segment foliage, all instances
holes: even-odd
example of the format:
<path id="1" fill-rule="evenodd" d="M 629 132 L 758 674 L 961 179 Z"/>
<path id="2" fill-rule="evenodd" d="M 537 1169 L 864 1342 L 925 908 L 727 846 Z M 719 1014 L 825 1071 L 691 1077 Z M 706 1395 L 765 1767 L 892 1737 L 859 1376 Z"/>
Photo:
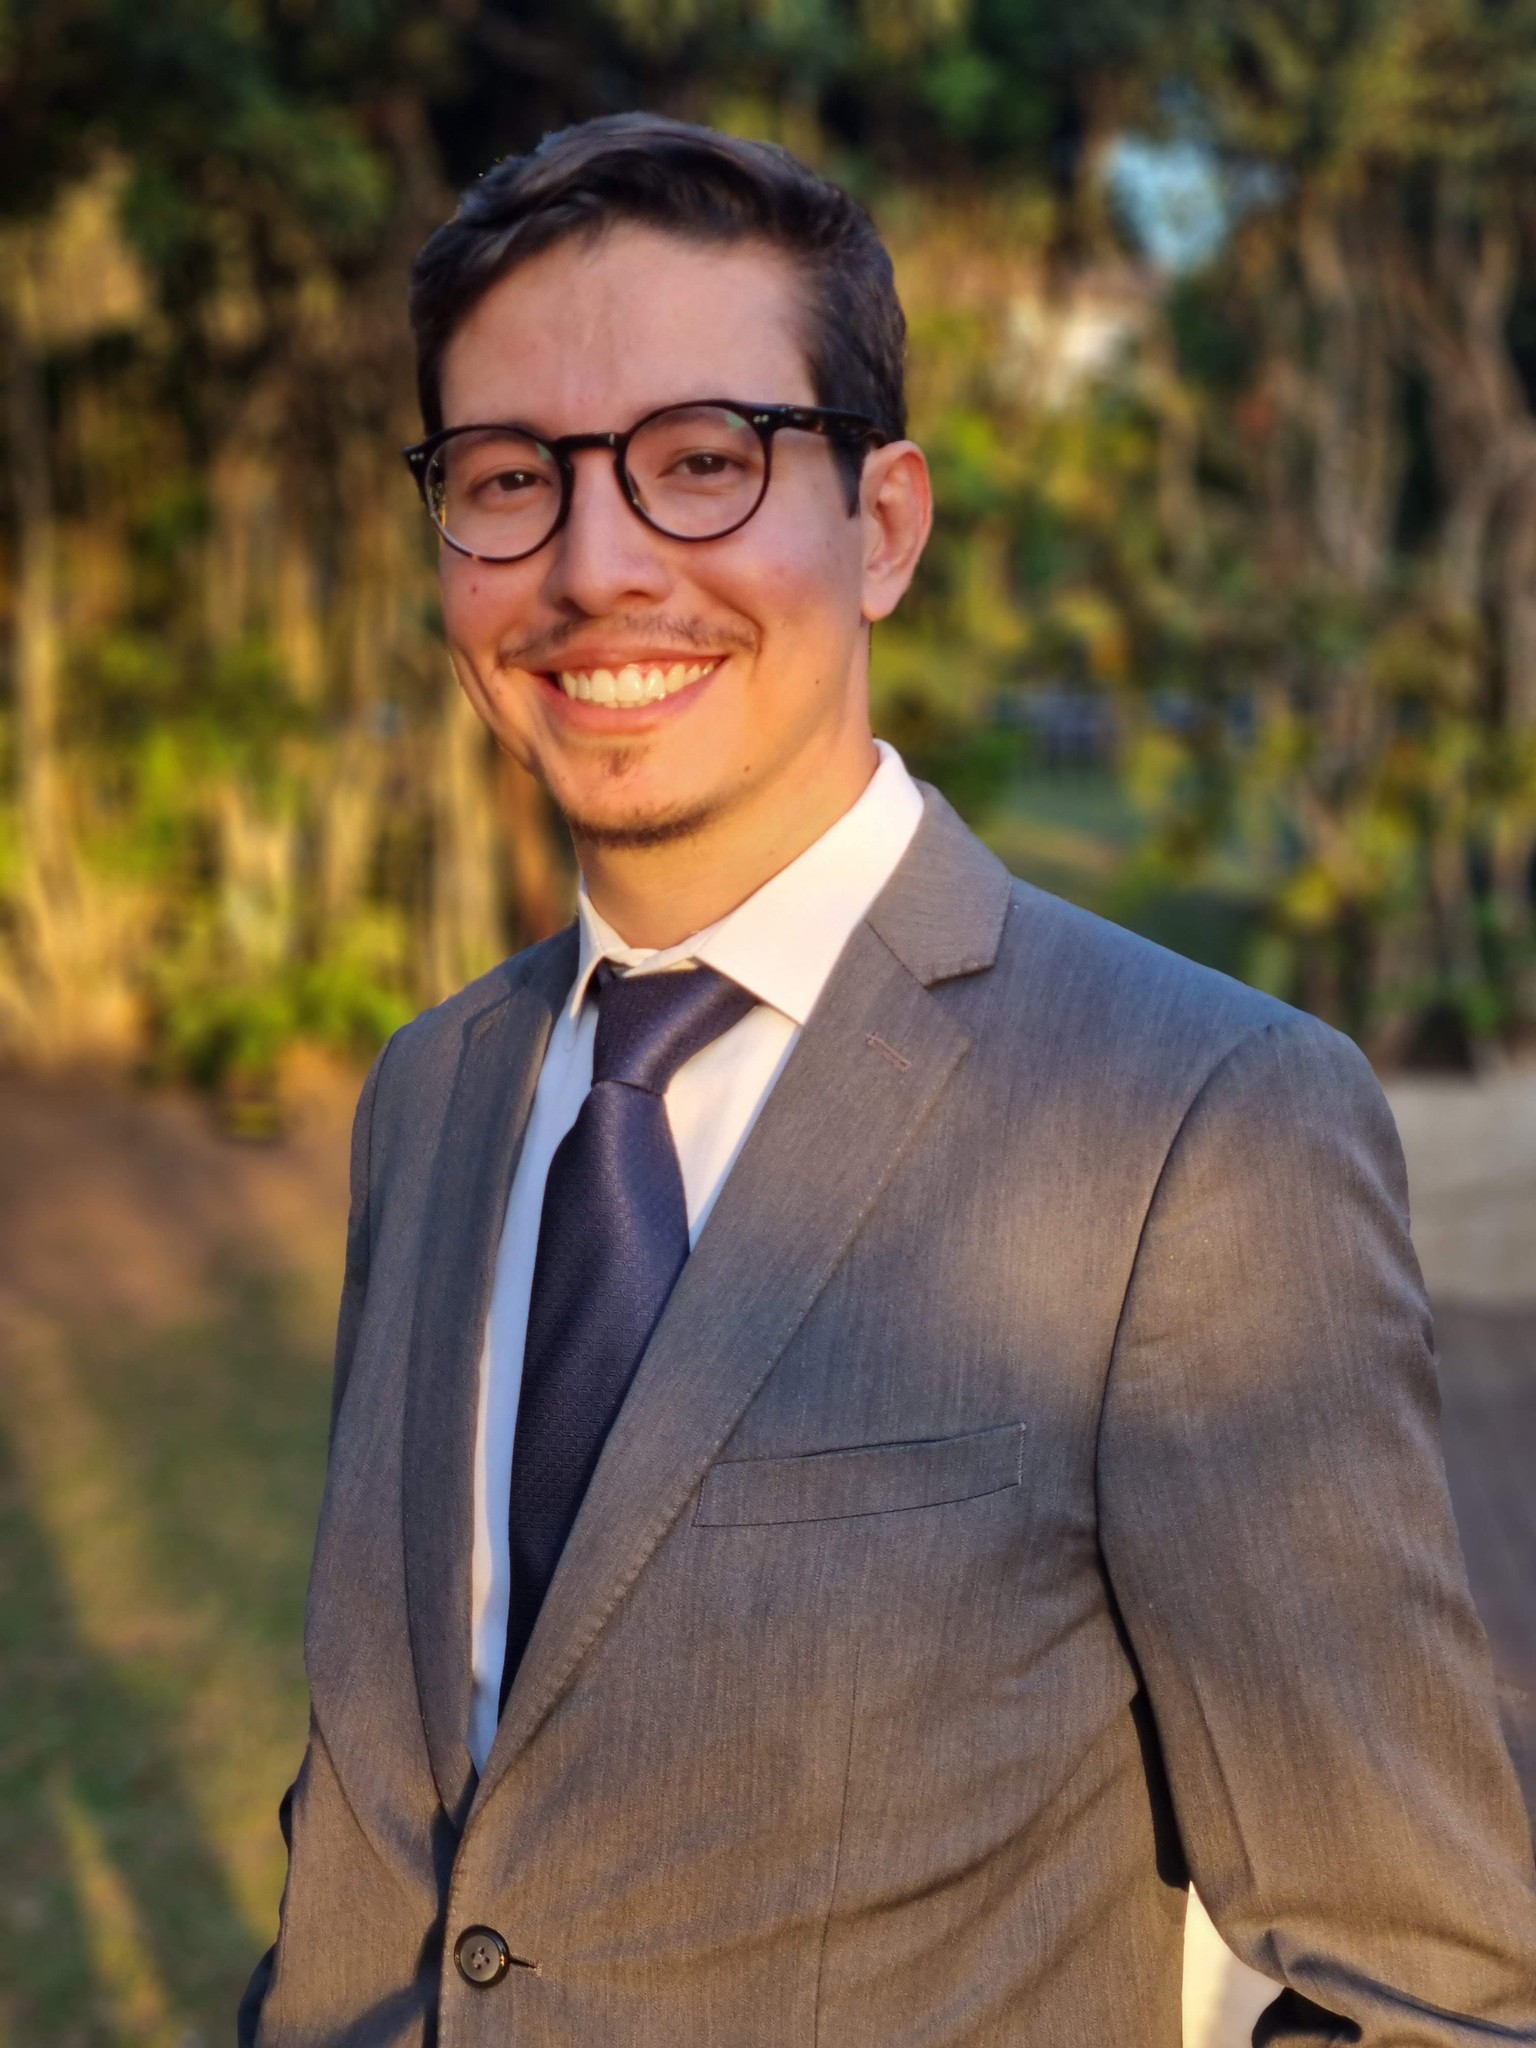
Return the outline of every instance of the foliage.
<path id="1" fill-rule="evenodd" d="M 1113 694 L 1121 709 L 1123 787 L 1150 827 L 1121 897 L 1216 880 L 1250 907 L 1249 975 L 1332 1016 L 1388 1056 L 1470 1056 L 1529 1027 L 1533 992 L 1532 854 L 1536 843 L 1536 463 L 1529 95 L 1536 86 L 1536 11 L 1384 4 L 1320 13 L 1279 5 L 1208 11 L 1185 42 L 1186 89 L 1171 99 L 1173 141 L 1190 146 L 1189 79 L 1199 82 L 1197 146 L 1246 202 L 1217 261 L 1201 276 L 1165 280 L 1151 305 L 1126 295 L 1109 244 L 1067 274 L 995 276 L 980 294 L 988 309 L 1030 309 L 1036 376 L 1021 379 L 1005 327 L 957 316 L 954 281 L 933 295 L 942 332 L 918 326 L 915 342 L 944 372 L 921 382 L 920 431 L 933 453 L 947 520 L 912 611 L 878 667 L 905 734 L 921 738 L 912 678 L 944 674 L 921 693 L 941 749 L 1012 687 L 1068 683 Z M 1049 388 L 1049 336 L 1061 362 L 1095 318 L 1119 322 L 1125 346 L 1067 393 Z M 1009 245 L 997 228 L 966 235 L 966 247 Z"/>
<path id="2" fill-rule="evenodd" d="M 1081 706 L 1123 821 L 1080 875 L 1085 897 L 1159 931 L 1163 901 L 1225 903 L 1220 955 L 1393 1052 L 1450 1028 L 1465 1050 L 1517 1036 L 1531 1022 L 1536 662 L 1534 0 L 1363 0 L 1344 8 L 1091 0 L 1066 12 L 1034 0 L 532 0 L 254 0 L 4 0 L 0 13 L 0 323 L 9 508 L 0 560 L 10 679 L 0 755 L 0 1043 L 34 1058 L 97 1049 L 259 1092 L 296 1035 L 355 1049 L 561 914 L 562 873 L 536 793 L 494 765 L 445 678 L 424 535 L 394 452 L 413 430 L 402 307 L 405 266 L 458 183 L 561 121 L 641 103 L 781 137 L 866 195 L 892 241 L 911 322 L 913 426 L 932 456 L 942 520 L 910 605 L 875 638 L 880 723 L 1006 842 L 1046 771 L 1040 707 Z M 1153 185 L 1129 205 L 1125 179 L 1167 150 L 1209 190 L 1204 237 L 1146 234 Z M 1161 272 L 1148 254 L 1198 248 L 1203 268 Z"/>

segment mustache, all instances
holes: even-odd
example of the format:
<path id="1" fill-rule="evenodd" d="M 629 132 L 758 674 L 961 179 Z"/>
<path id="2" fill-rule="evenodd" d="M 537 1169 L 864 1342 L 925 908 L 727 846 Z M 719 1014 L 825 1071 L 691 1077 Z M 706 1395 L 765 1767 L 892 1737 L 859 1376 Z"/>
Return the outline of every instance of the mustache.
<path id="1" fill-rule="evenodd" d="M 566 621 L 521 643 L 501 645 L 496 652 L 497 668 L 542 671 L 557 667 L 559 654 L 578 638 L 597 629 L 616 638 L 658 643 L 667 647 L 715 653 L 723 651 L 756 652 L 758 635 L 740 623 L 711 623 L 683 615 L 653 614 L 616 614 L 602 621 L 587 617 Z"/>

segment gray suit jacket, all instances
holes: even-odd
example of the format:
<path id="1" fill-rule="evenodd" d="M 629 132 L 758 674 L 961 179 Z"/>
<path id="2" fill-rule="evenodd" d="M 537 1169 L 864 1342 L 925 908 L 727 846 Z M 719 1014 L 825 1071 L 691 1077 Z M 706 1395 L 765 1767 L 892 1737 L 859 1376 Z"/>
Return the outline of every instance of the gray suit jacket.
<path id="1" fill-rule="evenodd" d="M 290 1867 L 278 1944 L 248 1995 L 244 2033 L 267 2048 L 600 2048 L 983 2048 L 1176 2048 L 1186 1871 L 1239 1955 L 1291 1987 L 1268 2021 L 1275 2039 L 1414 2048 L 1536 2040 L 1536 1914 L 1530 1846 L 1442 1480 L 1429 1319 L 1408 1237 L 1403 1168 L 1387 1109 L 1360 1053 L 1322 1025 L 1011 880 L 931 792 L 918 838 L 845 953 L 716 1204 L 611 1432 L 479 1781 L 468 1756 L 471 1464 L 481 1332 L 506 1193 L 550 1026 L 575 971 L 570 932 L 520 956 L 398 1034 L 371 1073 L 360 1104 L 332 1445 L 306 1632 L 313 1733 L 290 1804 Z M 452 1944 L 471 1923 L 499 1929 L 519 1963 L 490 1989 L 459 1976 Z"/>

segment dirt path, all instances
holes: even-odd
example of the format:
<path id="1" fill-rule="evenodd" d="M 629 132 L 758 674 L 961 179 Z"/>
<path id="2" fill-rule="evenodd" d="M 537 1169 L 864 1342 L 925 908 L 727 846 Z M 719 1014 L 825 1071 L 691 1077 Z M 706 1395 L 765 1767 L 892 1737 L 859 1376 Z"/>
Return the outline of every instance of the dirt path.
<path id="1" fill-rule="evenodd" d="M 134 1091 L 107 1080 L 0 1075 L 0 1295 L 33 1311 L 72 1321 L 114 1317 L 150 1329 L 183 1320 L 207 1306 L 210 1289 L 229 1268 L 302 1275 L 320 1287 L 339 1273 L 346 1214 L 347 1135 L 357 1082 L 322 1066 L 307 1066 L 295 1072 L 291 1123 L 282 1143 L 241 1145 L 223 1136 L 204 1102 L 180 1094 Z"/>

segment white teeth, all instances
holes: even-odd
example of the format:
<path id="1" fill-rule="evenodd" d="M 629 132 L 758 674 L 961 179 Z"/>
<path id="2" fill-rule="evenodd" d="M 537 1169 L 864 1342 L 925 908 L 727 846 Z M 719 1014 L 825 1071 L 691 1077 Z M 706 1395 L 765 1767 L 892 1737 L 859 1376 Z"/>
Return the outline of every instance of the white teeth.
<path id="1" fill-rule="evenodd" d="M 560 685 L 567 697 L 609 707 L 628 707 L 660 701 L 701 678 L 716 664 L 713 660 L 693 663 L 643 666 L 635 663 L 624 664 L 617 672 L 606 669 L 563 671 L 557 676 Z"/>

